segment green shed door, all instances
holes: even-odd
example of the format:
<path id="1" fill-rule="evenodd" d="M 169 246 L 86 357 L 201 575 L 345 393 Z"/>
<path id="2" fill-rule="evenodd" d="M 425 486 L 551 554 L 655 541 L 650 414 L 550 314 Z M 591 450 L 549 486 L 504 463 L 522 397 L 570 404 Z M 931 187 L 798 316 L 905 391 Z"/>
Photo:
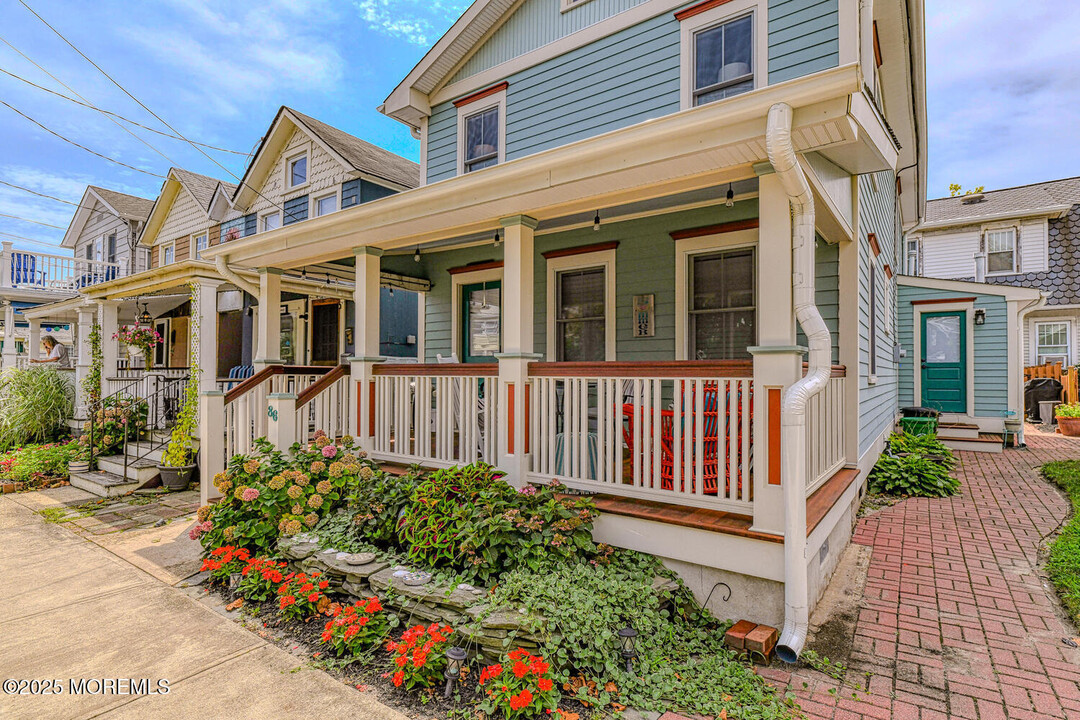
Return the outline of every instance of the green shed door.
<path id="1" fill-rule="evenodd" d="M 967 377 L 966 312 L 951 312 L 923 313 L 921 334 L 923 355 L 921 363 L 922 406 L 950 413 L 965 413 L 967 409 Z"/>

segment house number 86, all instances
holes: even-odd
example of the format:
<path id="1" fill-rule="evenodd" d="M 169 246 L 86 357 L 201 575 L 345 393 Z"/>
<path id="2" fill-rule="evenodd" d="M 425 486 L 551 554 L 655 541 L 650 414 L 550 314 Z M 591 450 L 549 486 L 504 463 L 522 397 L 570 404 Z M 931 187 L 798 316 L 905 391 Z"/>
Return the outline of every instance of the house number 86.
<path id="1" fill-rule="evenodd" d="M 267 415 L 272 421 L 276 422 L 278 419 L 278 411 L 274 408 L 272 406 L 268 406 L 267 411 Z"/>

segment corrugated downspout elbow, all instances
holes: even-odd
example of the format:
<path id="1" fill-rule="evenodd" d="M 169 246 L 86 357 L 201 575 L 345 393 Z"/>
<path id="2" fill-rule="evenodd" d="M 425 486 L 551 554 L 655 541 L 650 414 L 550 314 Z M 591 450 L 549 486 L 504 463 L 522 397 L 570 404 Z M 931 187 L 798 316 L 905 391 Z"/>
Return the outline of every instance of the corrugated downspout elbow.
<path id="1" fill-rule="evenodd" d="M 252 283 L 244 279 L 229 266 L 226 257 L 222 256 L 217 256 L 214 260 L 216 271 L 223 277 L 237 287 L 256 298 L 261 294 L 258 285 Z"/>
<path id="2" fill-rule="evenodd" d="M 785 623 L 776 649 L 778 657 L 786 662 L 796 662 L 806 640 L 809 610 L 806 546 L 806 507 L 807 465 L 806 440 L 807 406 L 810 398 L 825 388 L 831 374 L 831 340 L 830 333 L 815 303 L 815 220 L 813 200 L 808 182 L 796 156 L 791 136 L 793 108 L 784 103 L 776 103 L 769 110 L 766 139 L 768 157 L 789 200 L 792 214 L 792 282 L 794 310 L 797 321 L 807 338 L 809 347 L 809 367 L 805 376 L 787 389 L 782 401 L 782 481 L 785 509 Z"/>

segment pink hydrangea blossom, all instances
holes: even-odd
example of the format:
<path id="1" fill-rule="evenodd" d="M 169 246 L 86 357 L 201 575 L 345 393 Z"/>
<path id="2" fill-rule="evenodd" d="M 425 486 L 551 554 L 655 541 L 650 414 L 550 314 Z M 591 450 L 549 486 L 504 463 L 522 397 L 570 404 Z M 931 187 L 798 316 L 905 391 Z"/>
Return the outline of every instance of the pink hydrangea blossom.
<path id="1" fill-rule="evenodd" d="M 519 490 L 519 494 L 531 496 L 536 494 L 537 490 L 534 486 L 530 485 L 526 485 Z"/>
<path id="2" fill-rule="evenodd" d="M 242 500 L 247 502 L 251 502 L 259 497 L 259 491 L 255 488 L 248 487 L 243 490 L 241 496 Z"/>
<path id="3" fill-rule="evenodd" d="M 189 538 L 196 541 L 203 533 L 208 532 L 213 528 L 213 523 L 209 520 L 208 520 L 195 524 L 189 532 Z"/>
<path id="4" fill-rule="evenodd" d="M 322 454 L 325 458 L 330 459 L 334 458 L 338 453 L 338 449 L 336 445 L 330 444 L 322 448 Z"/>

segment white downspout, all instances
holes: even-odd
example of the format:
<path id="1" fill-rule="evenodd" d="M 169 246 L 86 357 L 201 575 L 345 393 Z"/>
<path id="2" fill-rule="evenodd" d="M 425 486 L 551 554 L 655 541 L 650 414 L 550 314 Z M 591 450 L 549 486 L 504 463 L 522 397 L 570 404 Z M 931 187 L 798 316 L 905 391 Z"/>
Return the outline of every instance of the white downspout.
<path id="1" fill-rule="evenodd" d="M 806 448 L 807 406 L 810 398 L 824 389 L 831 375 L 831 335 L 815 303 L 815 213 L 810 187 L 796 156 L 791 137 L 793 108 L 784 103 L 777 103 L 769 109 L 766 139 L 768 157 L 789 200 L 792 212 L 792 285 L 795 316 L 809 343 L 809 365 L 806 375 L 788 388 L 783 397 L 781 418 L 782 476 L 785 511 L 785 624 L 775 651 L 781 660 L 791 663 L 796 661 L 806 641 L 809 612 L 806 542 L 806 519 L 807 455 Z"/>
<path id="2" fill-rule="evenodd" d="M 216 270 L 221 276 L 242 290 L 258 299 L 260 295 L 260 291 L 259 286 L 248 281 L 243 278 L 238 274 L 228 265 L 227 258 L 223 256 L 217 256 L 214 260 Z"/>

